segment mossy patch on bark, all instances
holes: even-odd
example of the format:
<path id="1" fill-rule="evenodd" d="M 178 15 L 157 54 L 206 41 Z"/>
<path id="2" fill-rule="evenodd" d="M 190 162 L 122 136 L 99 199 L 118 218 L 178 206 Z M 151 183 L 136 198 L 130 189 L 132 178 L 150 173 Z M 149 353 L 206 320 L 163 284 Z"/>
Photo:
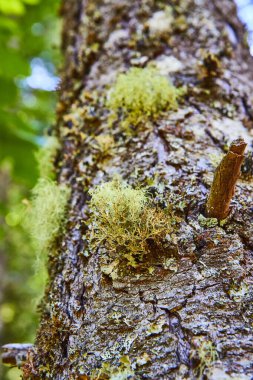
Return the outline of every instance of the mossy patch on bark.
<path id="1" fill-rule="evenodd" d="M 182 93 L 182 89 L 177 89 L 166 77 L 161 75 L 156 69 L 147 67 L 148 68 L 131 68 L 127 73 L 119 75 L 113 88 L 109 95 L 107 102 L 108 108 L 115 114 L 121 111 L 123 115 L 123 119 L 122 126 L 126 128 L 131 125 L 135 126 L 144 121 L 144 122 L 151 118 L 155 119 L 164 111 L 177 108 L 177 99 Z"/>
<path id="2" fill-rule="evenodd" d="M 91 207 L 93 211 L 93 220 L 91 228 L 91 242 L 97 246 L 103 244 L 111 251 L 115 254 L 126 258 L 131 266 L 136 267 L 136 258 L 142 259 L 145 254 L 149 251 L 150 245 L 154 244 L 157 246 L 161 245 L 163 239 L 172 231 L 170 218 L 165 211 L 153 206 L 146 194 L 144 189 L 134 189 L 118 178 L 116 178 L 112 181 L 101 185 L 97 187 L 91 192 L 92 198 L 91 203 Z"/>

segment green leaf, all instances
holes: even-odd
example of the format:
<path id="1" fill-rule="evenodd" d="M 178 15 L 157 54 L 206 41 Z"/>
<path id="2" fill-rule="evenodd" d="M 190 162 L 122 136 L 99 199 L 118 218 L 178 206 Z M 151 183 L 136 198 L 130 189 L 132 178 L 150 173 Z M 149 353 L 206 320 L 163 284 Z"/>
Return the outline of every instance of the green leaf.
<path id="1" fill-rule="evenodd" d="M 2 48 L 0 51 L 0 75 L 9 78 L 14 78 L 19 75 L 23 75 L 24 76 L 29 75 L 30 70 L 29 61 L 24 59 L 17 50 L 11 49 Z"/>
<path id="2" fill-rule="evenodd" d="M 1 108 L 6 105 L 11 106 L 16 102 L 17 98 L 18 90 L 15 84 L 13 79 L 8 78 L 0 77 L 0 88 L 2 89 L 0 92 L 0 108 Z M 0 124 L 3 115 L 1 111 L 0 116 Z"/>

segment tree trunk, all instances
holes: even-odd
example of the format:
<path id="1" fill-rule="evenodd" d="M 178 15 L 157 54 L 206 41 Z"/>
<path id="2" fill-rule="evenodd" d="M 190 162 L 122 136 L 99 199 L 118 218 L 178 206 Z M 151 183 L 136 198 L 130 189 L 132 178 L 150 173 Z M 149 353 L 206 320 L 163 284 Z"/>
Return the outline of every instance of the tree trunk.
<path id="1" fill-rule="evenodd" d="M 248 151 L 252 150 L 253 122 L 253 78 L 252 61 L 245 43 L 245 32 L 237 18 L 235 4 L 230 0 L 174 0 L 169 2 L 150 0 L 64 0 L 62 8 L 63 24 L 63 48 L 66 65 L 63 71 L 58 110 L 58 131 L 62 144 L 62 150 L 57 164 L 59 182 L 68 184 L 72 190 L 66 230 L 49 257 L 49 281 L 42 307 L 42 316 L 34 352 L 23 371 L 26 378 L 63 380 L 78 379 L 253 379 L 253 348 L 252 325 L 253 321 L 252 254 L 253 249 L 252 162 L 249 158 L 237 185 L 229 216 L 224 223 L 205 217 L 205 205 L 210 189 L 215 169 L 233 139 L 241 137 L 248 143 Z M 124 259 L 116 269 L 106 246 L 92 248 L 88 239 L 90 222 L 89 191 L 99 184 L 111 180 L 118 173 L 130 186 L 146 188 L 150 183 L 158 198 L 165 192 L 169 197 L 176 220 L 167 246 L 162 249 L 154 248 L 133 268 Z M 172 80 L 176 87 L 186 86 L 185 94 L 180 99 L 178 109 L 164 112 L 155 120 L 150 120 L 128 133 L 121 127 L 121 113 L 110 127 L 108 121 L 108 110 L 105 99 L 118 74 L 133 66 L 146 67 L 151 61 Z M 110 153 L 105 157 L 95 139 L 100 135 L 109 135 L 111 139 Z M 166 31 L 163 22 L 169 9 L 174 17 Z"/>

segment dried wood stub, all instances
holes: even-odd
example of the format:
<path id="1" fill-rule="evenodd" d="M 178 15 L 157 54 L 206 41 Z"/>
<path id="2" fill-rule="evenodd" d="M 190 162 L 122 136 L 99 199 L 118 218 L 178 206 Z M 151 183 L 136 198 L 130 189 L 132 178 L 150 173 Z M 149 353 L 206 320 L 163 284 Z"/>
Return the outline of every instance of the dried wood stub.
<path id="1" fill-rule="evenodd" d="M 207 203 L 206 207 L 206 211 L 207 217 L 213 218 L 217 218 L 219 220 L 225 219 L 228 216 L 230 208 L 230 203 L 234 194 L 236 182 L 240 174 L 241 167 L 244 157 L 244 152 L 247 145 L 243 139 L 239 138 L 239 139 L 233 141 L 228 152 L 222 160 L 217 168 L 215 172 L 213 181 Z"/>

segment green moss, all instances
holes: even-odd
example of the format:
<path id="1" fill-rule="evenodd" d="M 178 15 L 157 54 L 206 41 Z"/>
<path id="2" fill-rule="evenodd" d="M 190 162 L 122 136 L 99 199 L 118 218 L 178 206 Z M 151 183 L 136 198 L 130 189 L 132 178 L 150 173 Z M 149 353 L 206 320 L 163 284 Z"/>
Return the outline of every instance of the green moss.
<path id="1" fill-rule="evenodd" d="M 93 219 L 91 237 L 91 242 L 97 246 L 104 244 L 109 251 L 116 255 L 125 257 L 131 266 L 136 266 L 135 258 L 141 259 L 143 255 L 150 250 L 150 243 L 159 246 L 167 234 L 171 232 L 170 219 L 166 216 L 165 212 L 153 206 L 147 197 L 143 189 L 134 189 L 119 179 L 114 179 L 112 182 L 104 183 L 91 192 L 92 196 L 91 205 L 93 212 Z"/>
<path id="2" fill-rule="evenodd" d="M 153 68 L 132 68 L 125 74 L 120 74 L 117 79 L 115 85 L 110 94 L 106 105 L 116 114 L 120 110 L 123 112 L 124 126 L 135 125 L 146 120 L 151 117 L 154 118 L 158 117 L 161 112 L 173 108 L 177 108 L 177 99 L 183 91 L 175 88 L 167 78 L 159 74 L 157 70 Z"/>
<path id="3" fill-rule="evenodd" d="M 40 176 L 42 178 L 46 178 L 55 179 L 55 174 L 54 163 L 59 146 L 59 142 L 57 138 L 52 136 L 49 136 L 46 143 L 37 153 L 36 151 L 36 159 L 37 159 Z"/>
<path id="4" fill-rule="evenodd" d="M 42 252 L 46 250 L 58 234 L 61 228 L 64 219 L 67 203 L 70 193 L 69 189 L 64 185 L 60 185 L 49 179 L 41 178 L 33 189 L 31 202 L 26 217 L 25 223 L 33 239 L 36 248 L 38 252 Z"/>

